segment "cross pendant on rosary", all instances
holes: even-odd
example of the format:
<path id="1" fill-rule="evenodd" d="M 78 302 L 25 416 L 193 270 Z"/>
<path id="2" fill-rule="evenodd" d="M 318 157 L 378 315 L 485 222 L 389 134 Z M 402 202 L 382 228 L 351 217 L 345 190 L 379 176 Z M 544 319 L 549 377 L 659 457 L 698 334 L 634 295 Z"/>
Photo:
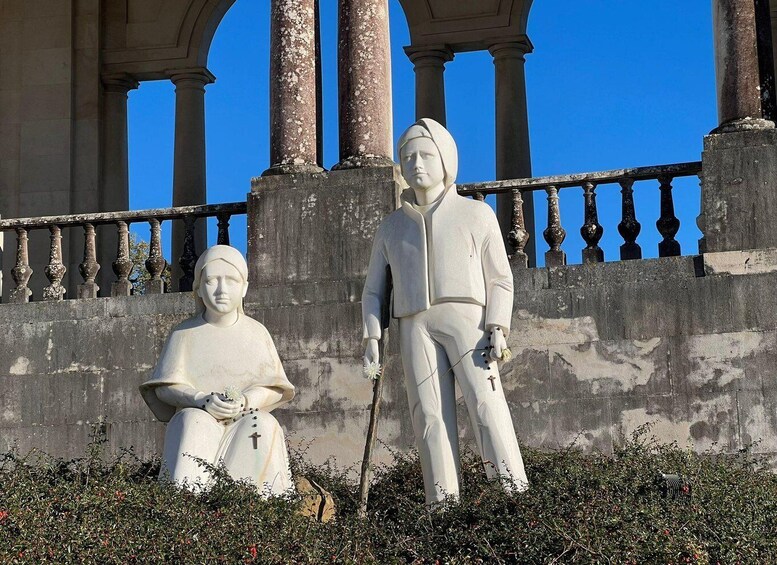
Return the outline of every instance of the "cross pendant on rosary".
<path id="1" fill-rule="evenodd" d="M 490 376 L 489 376 L 487 380 L 491 381 L 492 390 L 494 391 L 496 390 L 495 385 L 495 383 L 496 377 L 492 375 Z"/>
<path id="2" fill-rule="evenodd" d="M 250 436 L 249 436 L 253 441 L 253 447 L 255 450 L 258 449 L 258 442 L 257 440 L 262 436 L 256 432 L 255 432 Z"/>

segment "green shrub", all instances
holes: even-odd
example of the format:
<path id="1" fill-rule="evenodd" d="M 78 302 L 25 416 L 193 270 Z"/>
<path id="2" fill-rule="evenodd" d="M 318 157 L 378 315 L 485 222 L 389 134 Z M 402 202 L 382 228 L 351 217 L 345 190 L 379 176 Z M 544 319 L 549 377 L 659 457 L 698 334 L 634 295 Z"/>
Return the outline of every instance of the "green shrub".
<path id="1" fill-rule="evenodd" d="M 315 479 L 333 494 L 338 506 L 338 520 L 322 525 L 295 513 L 299 503 L 292 497 L 264 501 L 249 487 L 221 476 L 210 491 L 196 495 L 157 483 L 158 461 L 142 462 L 129 453 L 104 464 L 99 440 L 84 458 L 68 462 L 8 452 L 0 463 L 0 563 L 596 563 L 777 563 L 777 478 L 747 452 L 732 457 L 715 454 L 700 455 L 649 440 L 643 430 L 612 456 L 585 454 L 573 448 L 560 451 L 523 450 L 531 486 L 529 492 L 513 495 L 487 480 L 476 457 L 465 453 L 462 460 L 463 488 L 461 501 L 434 512 L 425 510 L 419 460 L 413 455 L 397 454 L 393 465 L 376 469 L 367 520 L 356 518 L 357 488 L 342 472 L 328 466 L 312 467 L 296 458 L 295 471 Z M 659 472 L 681 473 L 693 486 L 690 500 L 664 499 L 654 479 Z"/>

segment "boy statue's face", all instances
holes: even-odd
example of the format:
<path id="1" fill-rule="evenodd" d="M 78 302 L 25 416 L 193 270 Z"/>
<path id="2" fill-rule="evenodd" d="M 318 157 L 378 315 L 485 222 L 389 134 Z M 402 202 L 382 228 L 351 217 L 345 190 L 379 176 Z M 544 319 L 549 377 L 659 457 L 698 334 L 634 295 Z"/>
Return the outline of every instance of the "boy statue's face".
<path id="1" fill-rule="evenodd" d="M 427 137 L 417 137 L 407 142 L 401 149 L 400 160 L 402 174 L 409 186 L 414 189 L 426 191 L 441 184 L 446 176 L 439 150 L 433 140 Z"/>

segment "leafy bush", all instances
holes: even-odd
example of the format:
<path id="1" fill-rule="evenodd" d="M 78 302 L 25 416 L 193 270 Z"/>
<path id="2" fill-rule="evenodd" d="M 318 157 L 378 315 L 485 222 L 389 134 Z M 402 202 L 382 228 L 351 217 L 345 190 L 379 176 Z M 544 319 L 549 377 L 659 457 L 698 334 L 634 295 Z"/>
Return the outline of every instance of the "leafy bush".
<path id="1" fill-rule="evenodd" d="M 136 295 L 144 295 L 146 292 L 146 283 L 151 280 L 151 274 L 146 270 L 145 261 L 148 259 L 150 246 L 149 242 L 136 235 L 133 231 L 129 233 L 129 258 L 133 265 L 128 278 L 132 285 L 132 292 Z M 167 290 L 171 288 L 172 276 L 171 265 L 168 260 L 161 276 Z"/>
<path id="2" fill-rule="evenodd" d="M 339 471 L 329 466 L 313 468 L 297 458 L 294 471 L 313 478 L 333 493 L 338 505 L 338 519 L 323 525 L 295 513 L 299 502 L 292 497 L 262 501 L 251 488 L 221 476 L 210 491 L 196 495 L 157 483 L 158 461 L 142 462 L 129 453 L 104 464 L 99 440 L 84 458 L 70 462 L 7 453 L 0 467 L 0 561 L 8 563 L 572 563 L 777 563 L 777 478 L 747 452 L 737 456 L 699 455 L 649 439 L 643 430 L 611 456 L 584 453 L 572 448 L 560 451 L 523 450 L 531 487 L 525 494 L 506 494 L 499 484 L 487 482 L 475 455 L 464 454 L 462 500 L 432 512 L 425 510 L 419 460 L 413 455 L 397 454 L 393 465 L 376 469 L 367 520 L 356 518 L 357 488 Z M 664 499 L 654 479 L 659 472 L 681 473 L 692 485 L 691 499 Z"/>

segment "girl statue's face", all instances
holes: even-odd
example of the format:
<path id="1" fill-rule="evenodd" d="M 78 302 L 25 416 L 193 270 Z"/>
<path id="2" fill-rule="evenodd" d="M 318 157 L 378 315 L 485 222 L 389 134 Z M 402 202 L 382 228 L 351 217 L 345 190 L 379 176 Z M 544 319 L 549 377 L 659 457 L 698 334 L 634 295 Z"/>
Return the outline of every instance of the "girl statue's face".
<path id="1" fill-rule="evenodd" d="M 198 293 L 207 310 L 222 315 L 231 313 L 238 309 L 247 290 L 247 283 L 236 268 L 224 260 L 218 259 L 206 264 L 202 271 Z"/>
<path id="2" fill-rule="evenodd" d="M 411 188 L 425 191 L 440 185 L 444 181 L 445 172 L 439 150 L 433 140 L 427 137 L 417 137 L 407 142 L 401 149 L 401 170 L 403 176 Z"/>

